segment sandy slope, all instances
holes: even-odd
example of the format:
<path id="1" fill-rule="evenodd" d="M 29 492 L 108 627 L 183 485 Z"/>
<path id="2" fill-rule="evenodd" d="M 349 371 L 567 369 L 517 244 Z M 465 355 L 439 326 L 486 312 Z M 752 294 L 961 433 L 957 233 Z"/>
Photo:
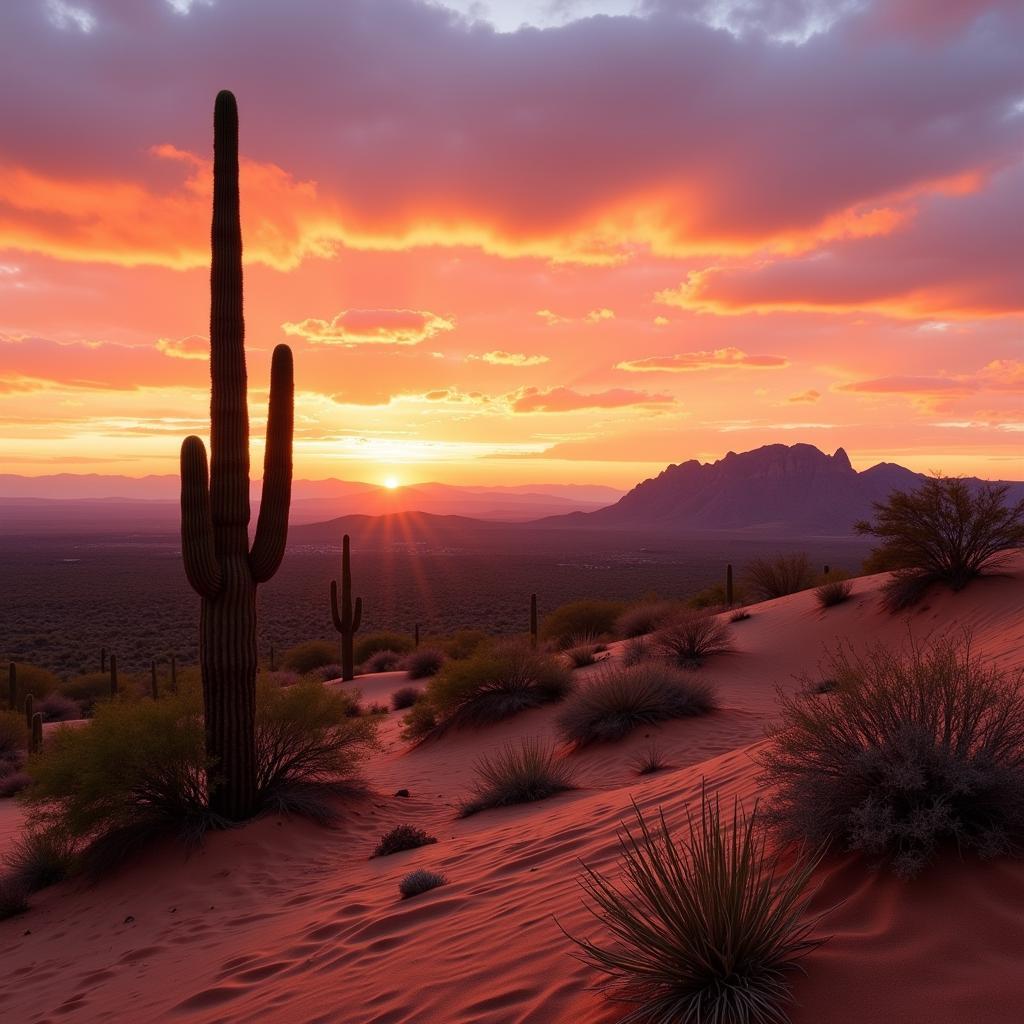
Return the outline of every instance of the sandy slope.
<path id="1" fill-rule="evenodd" d="M 64 885 L 39 895 L 30 914 L 0 924 L 1 1018 L 24 1021 L 264 1021 L 369 1024 L 612 1022 L 617 1013 L 589 988 L 596 978 L 576 960 L 554 917 L 572 932 L 592 929 L 575 882 L 579 862 L 614 868 L 617 826 L 634 798 L 644 809 L 662 805 L 676 823 L 699 796 L 702 778 L 726 797 L 756 798 L 752 756 L 775 706 L 775 687 L 794 688 L 801 674 L 815 675 L 826 644 L 905 639 L 908 623 L 878 610 L 875 577 L 857 581 L 856 600 L 822 614 L 810 593 L 755 606 L 751 619 L 736 625 L 737 653 L 714 660 L 701 671 L 717 683 L 723 709 L 704 719 L 676 723 L 574 756 L 580 789 L 547 802 L 455 820 L 454 808 L 471 783 L 473 758 L 515 737 L 553 735 L 553 711 L 537 710 L 480 733 L 456 733 L 409 753 L 397 738 L 398 715 L 384 728 L 385 751 L 367 768 L 374 796 L 352 804 L 343 826 L 333 831 L 271 818 L 213 839 L 188 860 L 173 846 L 93 888 Z M 1024 865 L 945 862 L 914 884 L 901 884 L 845 859 L 832 859 L 820 871 L 819 907 L 839 904 L 823 925 L 832 940 L 806 961 L 807 976 L 796 981 L 795 1024 L 969 1024 L 1020 1021 L 1024 994 Z M 940 594 L 910 619 L 915 635 L 968 625 L 980 650 L 1013 667 L 1024 664 L 1024 558 L 1009 577 L 981 581 L 961 595 Z M 380 833 L 406 820 L 437 835 L 439 844 L 373 861 L 366 859 Z M 445 872 L 449 885 L 407 902 L 397 899 L 397 879 L 419 865 Z M 655 734 L 674 768 L 639 780 L 627 763 Z M 360 681 L 367 700 L 385 699 L 405 678 L 395 672 Z M 18 824 L 10 801 L 0 805 L 0 844 Z M 392 796 L 399 787 L 411 790 L 409 799 Z"/>

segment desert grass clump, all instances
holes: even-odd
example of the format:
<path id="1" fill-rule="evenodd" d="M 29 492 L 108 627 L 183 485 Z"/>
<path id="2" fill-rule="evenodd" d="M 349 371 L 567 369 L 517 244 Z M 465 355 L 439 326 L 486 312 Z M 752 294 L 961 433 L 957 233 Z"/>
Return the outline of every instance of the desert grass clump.
<path id="1" fill-rule="evenodd" d="M 674 719 L 707 713 L 716 706 L 711 686 L 689 673 L 662 662 L 646 662 L 632 667 L 608 666 L 573 693 L 558 716 L 557 725 L 561 740 L 579 747 L 598 742 L 619 740 L 636 728 Z"/>
<path id="2" fill-rule="evenodd" d="M 392 650 L 378 650 L 359 666 L 359 674 L 369 674 L 399 671 L 403 659 L 401 654 Z"/>
<path id="3" fill-rule="evenodd" d="M 603 650 L 607 650 L 606 646 L 599 643 L 596 637 L 588 634 L 572 637 L 564 653 L 570 664 L 574 668 L 581 668 L 596 664 L 598 660 L 598 654 Z"/>
<path id="4" fill-rule="evenodd" d="M 399 883 L 399 891 L 402 898 L 407 899 L 424 893 L 447 883 L 447 878 L 443 874 L 423 869 L 418 869 L 402 877 Z"/>
<path id="5" fill-rule="evenodd" d="M 72 836 L 59 826 L 52 826 L 48 828 L 28 828 L 15 839 L 4 858 L 13 877 L 20 881 L 30 893 L 61 882 L 73 873 L 76 862 L 76 845 Z"/>
<path id="6" fill-rule="evenodd" d="M 591 903 L 588 908 L 614 937 L 610 943 L 569 936 L 581 949 L 581 958 L 604 976 L 602 987 L 609 998 L 632 1007 L 621 1020 L 623 1024 L 646 1022 L 720 1022 L 724 1024 L 784 1024 L 789 1018 L 784 1007 L 791 999 L 789 980 L 807 954 L 821 943 L 812 937 L 817 920 L 806 917 L 813 892 L 809 883 L 818 859 L 802 854 L 785 870 L 767 849 L 756 806 L 748 816 L 734 803 L 731 820 L 724 821 L 718 801 L 702 796 L 700 816 L 696 821 L 688 813 L 685 838 L 672 834 L 663 811 L 650 823 L 635 806 L 636 830 L 625 827 L 620 839 L 625 882 L 620 888 L 595 869 L 587 868 L 581 884 Z"/>
<path id="7" fill-rule="evenodd" d="M 361 637 L 354 645 L 354 659 L 357 664 L 363 664 L 379 652 L 391 652 L 397 655 L 404 655 L 414 650 L 414 643 L 411 637 L 401 633 L 390 631 L 378 631 Z"/>
<path id="8" fill-rule="evenodd" d="M 393 692 L 391 699 L 391 708 L 396 711 L 410 709 L 423 695 L 423 689 L 413 686 L 404 686 Z"/>
<path id="9" fill-rule="evenodd" d="M 622 647 L 621 664 L 628 667 L 638 664 L 652 657 L 650 642 L 646 636 L 639 636 L 627 640 Z"/>
<path id="10" fill-rule="evenodd" d="M 629 763 L 637 775 L 644 776 L 655 773 L 670 767 L 667 757 L 656 743 L 651 743 L 647 748 L 633 758 Z"/>
<path id="11" fill-rule="evenodd" d="M 379 841 L 373 853 L 370 858 L 382 857 L 436 843 L 437 839 L 419 828 L 408 824 L 403 824 L 395 827 L 385 834 Z"/>
<path id="12" fill-rule="evenodd" d="M 874 505 L 874 521 L 860 521 L 854 526 L 858 533 L 875 537 L 881 542 L 864 565 L 868 572 L 891 570 L 893 575 L 882 591 L 888 608 L 897 611 L 918 602 L 932 584 L 940 583 L 957 592 L 983 574 L 998 570 L 1012 551 L 1024 547 L 1024 499 L 1014 503 L 1007 503 L 1007 486 L 988 483 L 974 486 L 961 478 L 938 477 L 930 479 L 913 492 L 893 492 L 886 501 Z"/>
<path id="13" fill-rule="evenodd" d="M 815 593 L 819 606 L 823 609 L 839 605 L 849 600 L 852 595 L 853 585 L 850 579 L 834 579 L 827 581 L 816 588 Z"/>
<path id="14" fill-rule="evenodd" d="M 552 642 L 560 650 L 571 645 L 573 638 L 582 635 L 597 637 L 615 635 L 616 621 L 625 608 L 621 602 L 596 599 L 582 599 L 564 604 L 545 617 L 540 627 L 540 639 Z"/>
<path id="15" fill-rule="evenodd" d="M 658 628 L 678 610 L 678 603 L 670 601 L 653 601 L 647 600 L 631 606 L 621 613 L 616 620 L 614 628 L 616 635 L 629 639 L 649 634 Z"/>
<path id="16" fill-rule="evenodd" d="M 283 668 L 304 675 L 337 663 L 338 657 L 338 644 L 323 640 L 312 640 L 295 645 L 284 652 L 281 663 Z"/>
<path id="17" fill-rule="evenodd" d="M 732 623 L 749 620 L 751 617 L 751 613 L 745 608 L 740 608 L 731 612 L 729 616 L 729 622 Z"/>
<path id="18" fill-rule="evenodd" d="M 571 672 L 559 659 L 534 650 L 524 643 L 512 641 L 486 646 L 464 661 L 449 661 L 428 683 L 422 700 L 415 705 L 405 720 L 406 739 L 421 740 L 452 727 L 479 726 L 500 721 L 524 710 L 563 699 L 572 689 Z"/>
<path id="19" fill-rule="evenodd" d="M 715 615 L 696 611 L 692 611 L 678 615 L 654 635 L 653 644 L 655 652 L 681 667 L 697 667 L 707 658 L 716 654 L 727 653 L 732 650 L 730 626 Z"/>
<path id="20" fill-rule="evenodd" d="M 409 678 L 414 680 L 429 678 L 437 674 L 445 663 L 446 659 L 445 653 L 441 649 L 426 647 L 420 647 L 409 653 L 402 663 L 402 667 L 407 673 Z"/>
<path id="21" fill-rule="evenodd" d="M 861 853 L 904 877 L 913 876 L 929 863 L 943 845 L 986 857 L 1022 853 L 1024 840 L 1024 672 L 1009 674 L 976 656 L 967 637 L 946 637 L 921 645 L 912 640 L 901 650 L 875 644 L 860 656 L 842 647 L 831 655 L 833 687 L 823 698 L 780 694 L 781 717 L 772 744 L 762 756 L 763 781 L 776 792 L 767 814 L 783 836 Z"/>
<path id="22" fill-rule="evenodd" d="M 474 766 L 477 776 L 473 796 L 461 805 L 459 817 L 467 817 L 487 809 L 539 801 L 573 788 L 574 771 L 566 762 L 558 757 L 553 747 L 533 738 L 527 738 L 518 745 L 507 744 L 495 754 L 479 758 Z"/>
<path id="23" fill-rule="evenodd" d="M 763 601 L 784 596 L 808 589 L 814 585 L 816 577 L 807 555 L 803 553 L 780 555 L 770 559 L 755 559 L 748 564 L 745 570 L 746 584 L 753 593 Z"/>

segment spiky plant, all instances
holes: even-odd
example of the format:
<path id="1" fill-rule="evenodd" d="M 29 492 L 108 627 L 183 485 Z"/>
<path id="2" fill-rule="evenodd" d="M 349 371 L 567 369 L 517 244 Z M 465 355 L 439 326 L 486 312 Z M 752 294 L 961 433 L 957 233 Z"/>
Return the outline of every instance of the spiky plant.
<path id="1" fill-rule="evenodd" d="M 342 681 L 351 681 L 354 677 L 354 637 L 360 626 L 362 609 L 362 597 L 356 597 L 353 604 L 350 551 L 350 537 L 346 534 L 343 538 L 342 563 L 341 606 L 339 610 L 337 581 L 331 581 L 330 592 L 332 616 L 335 628 L 341 635 L 342 673 Z"/>
<path id="2" fill-rule="evenodd" d="M 723 822 L 719 802 L 702 794 L 700 817 L 695 820 L 688 812 L 686 838 L 672 834 L 662 810 L 652 825 L 634 804 L 637 832 L 626 827 L 620 837 L 625 883 L 619 888 L 597 870 L 586 867 L 580 883 L 592 902 L 588 908 L 613 936 L 613 944 L 569 936 L 580 947 L 582 959 L 604 975 L 602 986 L 609 998 L 632 1006 L 619 1024 L 705 1024 L 786 1024 L 790 976 L 803 957 L 820 943 L 811 936 L 817 921 L 808 915 L 810 878 L 819 858 L 801 852 L 791 866 L 782 871 L 775 856 L 767 851 L 756 808 L 747 816 L 735 801 L 731 822 Z"/>
<path id="3" fill-rule="evenodd" d="M 242 286 L 242 254 L 238 176 L 238 117 L 235 96 L 224 90 L 216 98 L 214 117 L 214 192 L 212 234 L 210 341 L 211 403 L 211 458 L 208 472 L 205 445 L 197 436 L 186 437 L 181 450 L 182 551 L 188 581 L 201 598 L 200 663 L 203 688 L 210 810 L 238 821 L 256 812 L 256 775 L 254 730 L 256 662 L 256 587 L 274 576 L 285 551 L 292 475 L 293 385 L 292 351 L 280 344 L 273 352 L 262 499 L 254 541 L 249 547 L 249 439 Z"/>
<path id="4" fill-rule="evenodd" d="M 459 817 L 467 817 L 486 809 L 543 800 L 574 787 L 574 771 L 564 760 L 559 758 L 554 748 L 535 738 L 526 738 L 517 746 L 508 744 L 494 754 L 481 756 L 474 766 L 477 774 L 474 796 L 461 805 Z"/>

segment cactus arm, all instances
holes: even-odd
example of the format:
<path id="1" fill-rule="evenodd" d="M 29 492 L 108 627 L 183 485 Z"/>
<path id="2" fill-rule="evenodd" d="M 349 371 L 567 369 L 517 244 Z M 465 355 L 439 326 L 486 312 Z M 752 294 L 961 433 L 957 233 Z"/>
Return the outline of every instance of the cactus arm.
<path id="1" fill-rule="evenodd" d="M 254 542 L 250 554 L 250 565 L 255 583 L 264 583 L 276 573 L 284 554 L 287 536 L 292 473 L 292 449 L 294 381 L 292 354 L 288 345 L 278 345 L 273 352 L 262 496 Z"/>
<path id="2" fill-rule="evenodd" d="M 345 631 L 345 626 L 339 614 L 337 595 L 338 591 L 337 582 L 332 580 L 330 585 L 331 605 L 332 615 L 335 629 L 340 633 Z"/>
<path id="3" fill-rule="evenodd" d="M 209 487 L 206 451 L 200 438 L 191 435 L 183 442 L 181 452 L 181 535 L 183 559 L 187 578 L 195 591 L 203 597 L 213 597 L 220 591 L 222 583 L 221 570 L 216 556 Z"/>
<path id="4" fill-rule="evenodd" d="M 362 597 L 357 597 L 355 601 L 354 616 L 353 616 L 351 629 L 353 633 L 357 632 L 361 623 L 362 603 Z"/>

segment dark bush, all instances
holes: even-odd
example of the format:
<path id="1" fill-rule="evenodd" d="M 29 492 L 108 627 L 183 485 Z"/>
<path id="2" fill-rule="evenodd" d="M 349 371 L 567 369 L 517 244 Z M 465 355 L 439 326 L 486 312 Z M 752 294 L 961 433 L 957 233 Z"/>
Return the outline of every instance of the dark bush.
<path id="1" fill-rule="evenodd" d="M 893 492 L 885 502 L 874 504 L 874 521 L 860 521 L 855 526 L 858 533 L 875 537 L 881 542 L 864 567 L 870 572 L 891 570 L 894 574 L 883 590 L 887 604 L 894 611 L 917 603 L 931 585 L 941 582 L 956 592 L 980 575 L 999 569 L 1011 550 L 1024 547 L 1024 499 L 1014 504 L 1007 503 L 1008 486 L 986 483 L 976 487 L 959 478 L 937 477 L 927 481 L 913 492 Z"/>
<path id="2" fill-rule="evenodd" d="M 24 704 L 25 697 L 31 692 L 37 700 L 45 694 L 62 689 L 61 680 L 52 672 L 39 666 L 24 662 L 16 662 L 16 710 L 20 710 Z M 4 661 L 3 666 L 3 702 L 6 707 L 7 701 L 7 675 L 9 662 Z M 109 676 L 107 690 L 109 693 Z"/>
<path id="3" fill-rule="evenodd" d="M 49 694 L 41 700 L 35 701 L 34 706 L 35 710 L 42 714 L 44 722 L 60 722 L 81 719 L 83 714 L 82 709 L 78 702 L 60 693 L 54 692 Z"/>
<path id="4" fill-rule="evenodd" d="M 678 602 L 666 601 L 646 601 L 629 607 L 619 615 L 615 622 L 614 631 L 616 635 L 629 639 L 651 633 L 673 616 L 679 607 Z"/>
<path id="5" fill-rule="evenodd" d="M 628 667 L 635 665 L 651 657 L 650 643 L 646 636 L 639 636 L 626 641 L 623 646 L 621 661 L 622 665 Z"/>
<path id="6" fill-rule="evenodd" d="M 360 667 L 359 674 L 372 674 L 396 671 L 401 667 L 402 655 L 392 650 L 379 650 L 369 657 Z"/>
<path id="7" fill-rule="evenodd" d="M 485 631 L 465 629 L 457 631 L 449 637 L 438 642 L 449 658 L 456 659 L 464 659 L 470 657 L 483 645 L 489 642 L 489 636 Z"/>
<path id="8" fill-rule="evenodd" d="M 330 641 L 322 640 L 310 640 L 292 647 L 284 652 L 281 661 L 282 667 L 293 671 L 302 675 L 338 662 L 339 652 L 338 644 Z"/>
<path id="9" fill-rule="evenodd" d="M 393 693 L 391 699 L 391 706 L 395 711 L 409 709 L 423 696 L 423 691 L 420 687 L 407 686 L 400 688 Z"/>
<path id="10" fill-rule="evenodd" d="M 564 653 L 573 668 L 580 668 L 596 664 L 598 660 L 598 647 L 604 645 L 599 645 L 594 637 L 585 635 L 571 638 L 570 642 Z"/>
<path id="11" fill-rule="evenodd" d="M 436 675 L 445 662 L 446 657 L 443 651 L 433 648 L 421 647 L 407 654 L 402 664 L 410 679 L 423 679 Z"/>
<path id="12" fill-rule="evenodd" d="M 734 623 L 747 620 L 751 618 L 750 612 L 745 608 L 740 608 L 733 611 L 729 616 L 729 622 Z"/>
<path id="13" fill-rule="evenodd" d="M 447 878 L 442 874 L 422 869 L 418 869 L 404 876 L 399 883 L 399 890 L 402 898 L 406 899 L 416 896 L 447 883 Z"/>
<path id="14" fill-rule="evenodd" d="M 363 664 L 379 652 L 392 652 L 399 655 L 410 652 L 414 647 L 413 639 L 407 635 L 390 631 L 380 631 L 363 635 L 357 634 L 354 647 L 354 659 L 357 664 Z"/>
<path id="15" fill-rule="evenodd" d="M 669 659 L 681 667 L 695 667 L 709 656 L 732 651 L 730 626 L 714 615 L 694 611 L 678 615 L 656 633 L 653 639 L 655 652 Z"/>
<path id="16" fill-rule="evenodd" d="M 380 839 L 371 857 L 382 857 L 436 843 L 437 839 L 418 827 L 406 824 L 402 824 L 392 829 Z"/>
<path id="17" fill-rule="evenodd" d="M 524 710 L 562 699 L 572 688 L 571 675 L 567 667 L 554 658 L 534 650 L 524 643 L 507 642 L 482 648 L 470 658 L 460 661 L 450 661 L 428 683 L 422 700 L 417 703 L 405 720 L 406 739 L 419 740 L 453 726 L 478 726 L 499 721 Z"/>
<path id="18" fill-rule="evenodd" d="M 723 822 L 717 801 L 703 798 L 699 820 L 688 819 L 684 837 L 676 838 L 669 828 L 663 813 L 650 825 L 635 806 L 637 832 L 624 831 L 622 861 L 626 882 L 621 888 L 599 872 L 588 867 L 581 884 L 593 903 L 592 911 L 612 935 L 609 944 L 571 937 L 581 949 L 584 960 L 604 976 L 603 989 L 612 999 L 634 1007 L 622 1020 L 638 1022 L 720 1022 L 724 1024 L 783 1024 L 788 1018 L 783 1007 L 791 999 L 788 978 L 799 968 L 801 959 L 820 943 L 810 937 L 817 922 L 807 917 L 810 898 L 809 883 L 816 861 L 801 854 L 785 871 L 767 851 L 754 810 L 748 818 L 734 805 L 731 822 Z"/>
<path id="19" fill-rule="evenodd" d="M 746 566 L 745 573 L 747 585 L 752 592 L 763 601 L 784 596 L 808 589 L 815 584 L 816 577 L 806 554 L 799 554 L 781 555 L 771 559 L 755 559 Z"/>
<path id="20" fill-rule="evenodd" d="M 619 740 L 635 728 L 667 720 L 704 714 L 716 707 L 712 688 L 689 673 L 663 663 L 647 662 L 631 667 L 609 666 L 574 691 L 558 716 L 557 725 L 561 739 L 578 747 L 595 742 Z"/>
<path id="21" fill-rule="evenodd" d="M 652 774 L 670 767 L 668 759 L 656 744 L 652 743 L 646 750 L 636 756 L 630 761 L 630 765 L 636 773 L 641 776 Z"/>
<path id="22" fill-rule="evenodd" d="M 845 579 L 828 580 L 817 588 L 815 592 L 816 598 L 821 608 L 829 608 L 845 602 L 852 596 L 852 581 Z"/>
<path id="23" fill-rule="evenodd" d="M 1008 675 L 973 654 L 969 639 L 944 638 L 924 647 L 914 643 L 897 652 L 876 644 L 860 657 L 842 648 L 831 655 L 831 689 L 825 697 L 780 694 L 781 721 L 763 758 L 763 781 L 776 792 L 768 814 L 785 837 L 861 852 L 892 867 L 901 877 L 917 874 L 943 844 L 984 857 L 1020 852 L 1024 834 L 1024 674 Z"/>
<path id="24" fill-rule="evenodd" d="M 526 739 L 519 746 L 507 745 L 494 755 L 480 757 L 475 765 L 477 777 L 473 796 L 460 807 L 460 817 L 466 817 L 487 809 L 538 801 L 573 788 L 573 771 L 565 761 L 558 758 L 553 748 L 535 739 Z"/>
<path id="25" fill-rule="evenodd" d="M 29 893 L 61 882 L 71 874 L 75 866 L 76 845 L 72 837 L 58 825 L 42 829 L 28 828 L 15 839 L 4 858 L 10 869 L 12 877 L 21 883 Z"/>
<path id="26" fill-rule="evenodd" d="M 552 642 L 560 649 L 569 645 L 575 636 L 586 635 L 597 637 L 614 635 L 616 621 L 625 608 L 621 602 L 605 600 L 585 599 L 564 604 L 543 619 L 540 629 L 541 638 Z"/>

